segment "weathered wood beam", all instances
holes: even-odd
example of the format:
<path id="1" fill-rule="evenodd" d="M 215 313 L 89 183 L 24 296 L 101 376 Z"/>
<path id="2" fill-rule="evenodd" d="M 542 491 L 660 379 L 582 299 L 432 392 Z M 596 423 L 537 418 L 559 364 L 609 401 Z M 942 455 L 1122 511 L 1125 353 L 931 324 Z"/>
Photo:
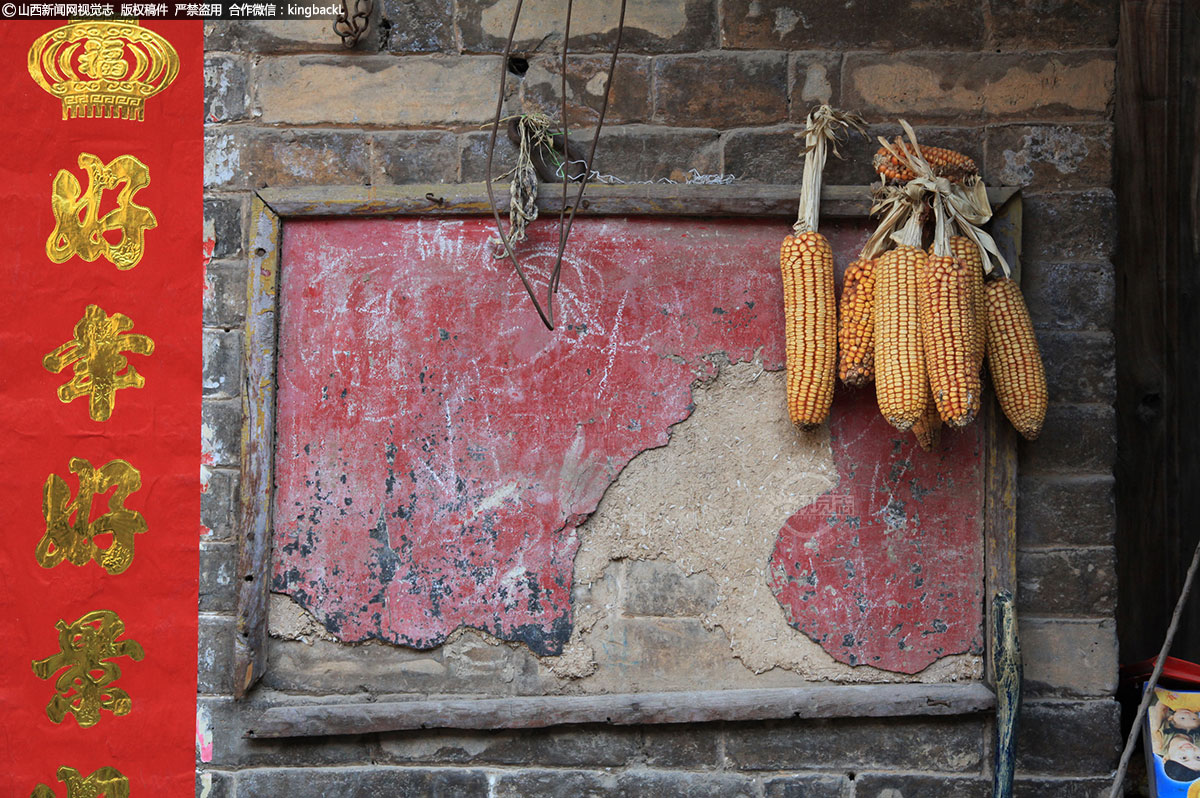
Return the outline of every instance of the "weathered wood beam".
<path id="1" fill-rule="evenodd" d="M 984 683 L 955 684 L 825 685 L 795 688 L 746 689 L 583 696 L 548 696 L 279 706 L 268 708 L 245 734 L 253 739 L 360 734 L 430 728 L 479 729 L 533 728 L 566 724 L 595 723 L 622 725 L 756 720 L 788 718 L 896 717 L 967 714 L 992 710 L 996 697 Z"/>
<path id="2" fill-rule="evenodd" d="M 588 185 L 579 215 L 771 216 L 796 216 L 800 186 L 763 184 L 716 186 L 676 184 L 642 184 L 620 185 Z M 392 186 L 340 186 L 301 188 L 260 189 L 258 195 L 280 217 L 424 215 L 469 215 L 490 213 L 484 183 Z M 822 192 L 821 214 L 823 218 L 848 218 L 868 216 L 871 204 L 870 186 L 826 186 Z M 543 184 L 536 203 L 542 213 L 557 213 L 562 206 L 561 188 Z M 1019 190 L 1011 187 L 988 188 L 989 199 L 993 206 L 1000 207 Z M 495 192 L 502 213 L 507 211 L 508 191 Z"/>

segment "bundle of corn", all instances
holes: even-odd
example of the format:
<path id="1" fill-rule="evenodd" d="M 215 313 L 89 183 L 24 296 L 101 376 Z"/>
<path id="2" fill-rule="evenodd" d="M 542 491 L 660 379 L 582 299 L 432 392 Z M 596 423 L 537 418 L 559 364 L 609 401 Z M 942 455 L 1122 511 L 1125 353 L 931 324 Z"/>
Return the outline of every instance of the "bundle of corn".
<path id="1" fill-rule="evenodd" d="M 862 120 L 823 105 L 809 113 L 806 123 L 806 152 L 798 220 L 782 244 L 780 258 L 784 296 L 788 407 L 791 421 L 805 431 L 811 431 L 824 422 L 830 408 L 836 376 L 837 327 L 832 248 L 828 241 L 817 231 L 822 173 L 830 146 L 836 155 L 839 132 L 847 128 L 863 129 Z"/>
<path id="2" fill-rule="evenodd" d="M 891 235 L 897 246 L 881 254 L 876 261 L 875 303 L 875 376 L 877 400 L 881 413 L 897 429 L 908 430 L 925 414 L 928 394 L 925 358 L 922 345 L 918 312 L 918 279 L 926 260 L 925 251 L 921 248 L 924 189 L 911 183 L 904 190 L 891 194 L 891 203 L 907 212 L 907 220 L 900 232 Z"/>
<path id="3" fill-rule="evenodd" d="M 937 147 L 920 147 L 920 155 L 928 163 L 935 177 L 943 177 L 955 182 L 963 182 L 978 174 L 978 170 L 974 161 L 969 157 L 956 151 Z M 907 163 L 907 158 L 914 154 L 902 138 L 898 137 L 891 144 L 885 143 L 876 153 L 873 160 L 875 170 L 884 179 L 905 184 L 919 176 Z"/>
<path id="4" fill-rule="evenodd" d="M 1018 285 L 1011 279 L 1005 277 L 987 282 L 986 288 L 987 318 L 987 359 L 992 380 L 1001 409 L 1021 435 L 1031 441 L 1038 437 L 1044 422 L 1048 400 L 1044 368 L 1030 318 Z"/>

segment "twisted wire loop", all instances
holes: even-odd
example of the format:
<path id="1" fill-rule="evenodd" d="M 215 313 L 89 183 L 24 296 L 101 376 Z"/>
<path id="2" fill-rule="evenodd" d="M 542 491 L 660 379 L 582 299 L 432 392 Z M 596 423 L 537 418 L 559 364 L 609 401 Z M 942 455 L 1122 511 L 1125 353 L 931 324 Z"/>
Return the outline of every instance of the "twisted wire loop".
<path id="1" fill-rule="evenodd" d="M 556 258 L 547 287 L 546 306 L 542 307 L 512 246 L 510 235 L 505 233 L 494 194 L 492 183 L 492 169 L 497 133 L 502 118 L 507 70 L 523 2 L 517 0 L 510 29 L 500 64 L 500 78 L 496 110 L 489 136 L 485 169 L 488 200 L 505 254 L 512 261 L 515 270 L 540 319 L 547 329 L 554 330 L 554 296 L 558 291 L 564 252 L 576 210 L 581 203 L 586 186 L 586 175 L 592 164 L 606 113 L 625 22 L 627 0 L 620 0 L 620 10 L 615 41 L 608 67 L 604 92 L 596 126 L 574 203 L 568 205 L 568 178 L 564 176 L 562 203 L 559 215 L 559 242 Z M 562 151 L 564 158 L 569 158 L 569 137 L 567 129 L 567 73 L 568 47 L 573 0 L 567 0 L 561 71 L 562 123 Z"/>
<path id="2" fill-rule="evenodd" d="M 348 49 L 355 47 L 362 36 L 369 28 L 369 19 L 374 7 L 373 0 L 340 0 L 340 10 L 333 24 L 333 29 L 340 38 L 343 46 Z M 353 1 L 353 13 L 349 6 Z"/>

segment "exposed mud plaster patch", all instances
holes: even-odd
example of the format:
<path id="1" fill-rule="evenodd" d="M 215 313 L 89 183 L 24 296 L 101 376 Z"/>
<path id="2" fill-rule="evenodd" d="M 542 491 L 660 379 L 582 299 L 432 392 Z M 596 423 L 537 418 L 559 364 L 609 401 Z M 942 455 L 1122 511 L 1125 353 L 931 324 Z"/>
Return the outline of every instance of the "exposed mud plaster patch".
<path id="1" fill-rule="evenodd" d="M 336 641 L 335 637 L 310 613 L 288 596 L 272 593 L 269 597 L 269 634 L 275 637 L 303 642 L 311 645 L 314 640 Z"/>
<path id="2" fill-rule="evenodd" d="M 789 684 L 805 679 L 852 681 L 891 681 L 903 677 L 870 668 L 852 668 L 836 662 L 815 643 L 792 627 L 768 585 L 768 567 L 779 529 L 793 513 L 833 487 L 837 483 L 827 427 L 810 437 L 798 432 L 786 418 L 783 373 L 765 373 L 753 363 L 724 367 L 718 380 L 693 392 L 696 409 L 690 418 L 673 428 L 670 444 L 635 457 L 606 494 L 595 514 L 580 529 L 580 549 L 576 557 L 576 629 L 562 657 L 542 658 L 541 665 L 556 677 L 587 680 L 586 690 L 685 689 L 699 681 L 714 687 Z M 624 560 L 665 560 L 711 581 L 714 591 L 712 611 L 696 615 L 691 626 L 683 619 L 631 619 L 625 611 L 634 587 L 611 574 Z M 978 656 L 950 657 L 921 675 L 918 680 L 939 681 L 977 676 L 981 670 Z M 677 666 L 681 657 L 690 659 L 687 668 Z"/>
<path id="3" fill-rule="evenodd" d="M 649 0 L 628 5 L 625 23 L 627 28 L 643 30 L 655 36 L 668 39 L 681 33 L 687 25 L 687 4 L 673 0 Z M 524 4 L 516 40 L 539 39 L 556 35 L 561 37 L 564 17 L 561 4 L 556 0 L 529 0 Z M 573 5 L 571 21 L 572 37 L 603 33 L 616 29 L 619 7 L 603 0 L 584 0 Z M 482 12 L 482 26 L 485 33 L 503 40 L 507 37 L 512 21 L 512 4 L 506 1 L 495 3 Z"/>

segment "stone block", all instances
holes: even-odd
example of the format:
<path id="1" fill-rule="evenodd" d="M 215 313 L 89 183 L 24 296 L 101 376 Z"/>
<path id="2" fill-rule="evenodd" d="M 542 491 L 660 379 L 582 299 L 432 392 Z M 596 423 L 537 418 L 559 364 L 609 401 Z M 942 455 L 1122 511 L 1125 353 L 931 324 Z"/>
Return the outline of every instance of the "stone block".
<path id="1" fill-rule="evenodd" d="M 240 449 L 242 425 L 242 415 L 240 399 L 205 399 L 202 405 L 202 462 L 211 466 L 237 466 L 240 455 Z"/>
<path id="2" fill-rule="evenodd" d="M 224 398 L 240 395 L 241 387 L 242 335 L 240 330 L 229 331 L 206 329 L 203 333 L 203 359 L 202 392 L 205 397 Z"/>
<path id="3" fill-rule="evenodd" d="M 931 4 L 914 1 L 866 0 L 849 8 L 833 3 L 797 4 L 788 0 L 721 0 L 721 47 L 732 49 L 811 49 L 823 47 L 835 50 L 866 48 L 886 51 L 908 48 L 934 49 L 979 47 L 984 43 L 985 28 L 981 4 L 960 0 Z"/>
<path id="4" fill-rule="evenodd" d="M 328 123 L 365 126 L 422 127 L 433 125 L 476 125 L 493 119 L 499 75 L 499 59 L 492 56 L 416 56 L 401 58 L 389 56 L 366 56 L 347 60 L 316 56 L 289 56 L 264 59 L 256 70 L 256 111 L 261 123 L 307 125 Z"/>
<path id="5" fill-rule="evenodd" d="M 1021 288 L 1034 326 L 1040 332 L 1047 329 L 1060 330 L 1102 331 L 1112 329 L 1115 317 L 1115 275 L 1110 263 L 1071 263 L 1044 261 L 1029 264 L 1022 269 Z"/>
<path id="6" fill-rule="evenodd" d="M 795 774 L 767 780 L 764 786 L 764 798 L 850 798 L 853 794 L 855 782 L 843 775 L 811 774 Z"/>
<path id="7" fill-rule="evenodd" d="M 922 53 L 866 52 L 846 54 L 843 68 L 842 107 L 873 119 L 902 117 L 914 123 L 935 120 L 953 120 L 957 123 L 991 120 L 1030 119 L 1075 120 L 1106 120 L 1115 91 L 1115 59 L 1112 53 L 1087 51 L 1064 53 Z"/>
<path id="8" fill-rule="evenodd" d="M 1115 412 L 1111 406 L 1102 404 L 1074 405 L 1059 404 L 1048 407 L 1045 424 L 1038 440 L 1031 442 L 1022 440 L 1019 444 L 1018 453 L 1021 470 L 1027 473 L 1060 473 L 1071 472 L 1110 473 L 1116 460 Z"/>
<path id="9" fill-rule="evenodd" d="M 247 69 L 243 59 L 230 55 L 210 55 L 205 58 L 204 77 L 204 118 L 207 123 L 223 122 L 244 119 L 247 112 Z"/>
<path id="10" fill-rule="evenodd" d="M 233 612 L 236 600 L 236 587 L 234 577 L 237 552 L 236 545 L 229 542 L 201 542 L 200 551 L 199 596 L 199 608 L 201 612 Z"/>
<path id="11" fill-rule="evenodd" d="M 198 692 L 202 694 L 226 694 L 232 691 L 234 621 L 230 616 L 202 616 L 199 621 L 198 678 Z"/>
<path id="12" fill-rule="evenodd" d="M 1105 547 L 1094 549 L 1020 552 L 1017 558 L 1017 586 L 1018 612 L 1022 615 L 1079 616 L 1102 617 L 1112 615 L 1117 599 L 1117 586 L 1113 549 Z"/>
<path id="13" fill-rule="evenodd" d="M 216 197 L 205 197 L 203 205 L 204 221 L 204 238 L 212 243 L 212 250 L 208 257 L 215 259 L 223 259 L 235 257 L 243 251 L 243 202 L 241 197 L 234 196 Z"/>
<path id="14" fill-rule="evenodd" d="M 777 124 L 788 120 L 788 57 L 782 53 L 719 53 L 721 54 L 663 56 L 656 59 L 654 65 L 654 120 L 659 123 L 681 127 L 721 128 Z"/>
<path id="15" fill-rule="evenodd" d="M 803 129 L 797 124 L 767 128 L 758 128 L 728 131 L 721 136 L 724 171 L 735 176 L 739 182 L 748 181 L 770 184 L 799 185 L 802 180 L 803 169 L 802 144 L 795 134 Z M 865 176 L 860 182 L 867 182 Z"/>
<path id="16" fill-rule="evenodd" d="M 252 796 L 327 795 L 342 798 L 483 798 L 491 796 L 488 776 L 481 771 L 450 769 L 417 769 L 383 768 L 371 765 L 362 767 L 271 769 L 245 771 L 238 774 L 238 794 Z"/>
<path id="17" fill-rule="evenodd" d="M 1110 475 L 1084 476 L 1023 476 L 1019 480 L 1017 507 L 1017 538 L 1020 546 L 1111 546 L 1115 530 L 1115 511 L 1113 493 L 1114 478 Z"/>
<path id="18" fill-rule="evenodd" d="M 985 728 L 981 718 L 950 717 L 936 720 L 915 718 L 807 720 L 730 724 L 726 740 L 726 756 L 731 766 L 740 770 L 770 770 L 791 769 L 814 770 L 915 770 L 960 773 L 976 771 L 983 763 L 981 748 Z"/>
<path id="19" fill-rule="evenodd" d="M 1117 41 L 1119 5 L 1105 0 L 1076 0 L 1070 3 L 1045 2 L 1045 0 L 989 0 L 992 34 L 999 46 L 1007 50 L 1062 49 L 1085 47 L 1114 47 Z"/>
<path id="20" fill-rule="evenodd" d="M 248 188 L 326 185 L 362 185 L 370 182 L 370 153 L 367 138 L 355 132 L 320 130 L 286 130 L 239 128 L 230 140 L 218 135 L 215 145 L 215 152 L 206 157 L 206 170 L 215 183 L 206 183 L 211 188 Z"/>
<path id="21" fill-rule="evenodd" d="M 609 57 L 600 55 L 569 56 L 567 70 L 567 116 L 570 137 L 587 148 L 604 99 Z M 605 126 L 649 122 L 652 114 L 650 86 L 651 58 L 623 53 L 618 59 L 605 116 Z M 522 78 L 524 111 L 542 111 L 552 119 L 559 120 L 562 114 L 561 56 L 548 54 L 530 59 L 528 72 Z"/>
<path id="22" fill-rule="evenodd" d="M 721 727 L 715 724 L 662 724 L 642 727 L 642 754 L 647 765 L 660 768 L 699 769 L 710 769 L 720 766 L 720 747 Z"/>
<path id="23" fill-rule="evenodd" d="M 441 650 L 420 651 L 374 642 L 356 644 L 344 644 L 323 640 L 306 641 L 270 639 L 270 665 L 263 677 L 264 686 L 293 693 L 324 694 L 393 694 L 440 692 L 448 689 L 447 668 Z M 287 628 L 281 629 L 272 618 L 272 633 L 291 634 Z M 483 690 L 488 687 L 480 684 L 476 689 Z"/>
<path id="24" fill-rule="evenodd" d="M 716 131 L 697 130 L 682 131 L 646 126 L 633 125 L 607 129 L 602 133 L 593 167 L 605 174 L 612 174 L 625 181 L 652 181 L 665 177 L 680 181 L 685 180 L 689 171 L 694 169 L 701 174 L 716 174 L 720 172 L 720 146 Z"/>
<path id="25" fill-rule="evenodd" d="M 866 796 L 870 798 L 923 798 L 927 796 L 953 796 L 957 798 L 989 798 L 993 795 L 991 778 L 973 777 L 950 777 L 938 774 L 880 773 L 858 773 L 854 780 L 855 796 Z"/>
<path id="26" fill-rule="evenodd" d="M 622 798 L 644 798 L 648 796 L 675 796 L 679 798 L 757 798 L 760 794 L 758 781 L 738 774 L 713 772 L 703 773 L 657 770 L 627 770 L 617 775 L 617 788 L 613 794 Z"/>
<path id="27" fill-rule="evenodd" d="M 1115 250 L 1117 221 L 1115 196 L 1109 189 L 1101 189 L 1087 192 L 1058 192 L 1025 196 L 1023 227 L 1025 249 L 1023 258 L 1041 261 L 1077 261 L 1097 263 L 1109 260 Z"/>
<path id="28" fill-rule="evenodd" d="M 1024 664 L 1025 696 L 1109 696 L 1115 691 L 1117 679 L 1117 644 L 1115 623 L 1110 620 L 1082 620 L 1019 618 L 1018 624 Z"/>
<path id="29" fill-rule="evenodd" d="M 589 725 L 576 725 L 555 728 L 490 731 L 428 730 L 387 733 L 380 736 L 381 761 L 388 764 L 419 763 L 489 764 L 514 766 L 535 764 L 540 767 L 620 767 L 634 759 L 639 749 L 639 732 L 636 728 Z"/>
<path id="30" fill-rule="evenodd" d="M 381 49 L 394 53 L 414 53 L 455 52 L 454 29 L 454 0 L 383 0 L 380 21 Z"/>
<path id="31" fill-rule="evenodd" d="M 487 150 L 490 133 L 486 131 L 465 134 L 459 137 L 460 153 L 460 177 L 463 182 L 482 182 L 487 178 L 486 168 Z M 494 181 L 516 165 L 518 152 L 516 148 L 508 139 L 502 127 L 496 139 L 492 168 L 492 177 Z M 502 183 L 496 183 L 495 190 L 499 192 L 497 201 L 508 193 L 508 183 L 507 179 Z"/>
<path id="32" fill-rule="evenodd" d="M 1041 124 L 1037 125 L 1003 125 L 990 127 L 987 131 L 987 175 L 995 184 L 1027 187 L 1038 191 L 1089 188 L 1111 185 L 1112 179 L 1113 130 L 1111 124 Z"/>
<path id="33" fill-rule="evenodd" d="M 721 170 L 720 142 L 716 131 L 698 130 L 683 131 L 654 126 L 629 125 L 604 128 L 598 145 L 593 167 L 600 172 L 626 182 L 654 181 L 664 177 L 683 182 L 692 168 L 702 174 L 718 174 Z M 488 133 L 469 133 L 464 137 L 462 180 L 468 182 L 483 180 Z M 505 139 L 497 141 L 492 173 L 497 176 L 515 165 L 516 151 Z M 507 192 L 506 182 L 497 186 L 498 191 Z"/>
<path id="34" fill-rule="evenodd" d="M 1107 798 L 1111 795 L 1112 783 L 1111 778 L 1079 778 L 1025 777 L 1019 774 L 1014 781 L 1014 798 Z"/>
<path id="35" fill-rule="evenodd" d="M 244 324 L 248 275 L 245 262 L 209 261 L 206 267 L 204 293 L 203 322 L 206 327 L 238 327 Z"/>
<path id="36" fill-rule="evenodd" d="M 710 49 L 717 44 L 716 4 L 702 0 L 647 0 L 628 4 L 621 47 L 623 53 L 654 52 L 683 52 Z M 513 4 L 502 0 L 459 0 L 456 13 L 463 49 L 468 52 L 502 52 L 512 24 Z M 565 19 L 565 5 L 551 0 L 528 0 L 523 6 L 513 45 L 513 53 L 528 57 L 534 53 L 561 51 Z M 581 0 L 574 4 L 570 33 L 569 52 L 610 52 L 614 45 L 618 19 L 616 6 L 604 0 Z"/>
<path id="37" fill-rule="evenodd" d="M 440 131 L 427 132 L 403 132 L 373 135 L 370 142 L 375 157 L 371 183 L 384 185 L 397 185 L 419 183 L 447 183 L 456 181 L 459 169 L 458 140 L 456 134 Z"/>
<path id="38" fill-rule="evenodd" d="M 1115 344 L 1111 333 L 1061 332 L 1042 329 L 1036 333 L 1045 368 L 1050 402 L 1060 403 L 1113 402 L 1116 396 Z"/>
<path id="39" fill-rule="evenodd" d="M 1022 705 L 1018 720 L 1017 751 L 1017 772 L 1026 777 L 1036 774 L 1063 776 L 1075 775 L 1092 777 L 1114 771 L 1120 754 L 1120 706 L 1110 698 L 1096 701 L 1028 701 Z"/>
<path id="40" fill-rule="evenodd" d="M 619 795 L 616 775 L 608 772 L 569 770 L 548 770 L 521 769 L 500 772 L 495 778 L 488 798 L 560 798 L 564 796 L 577 796 L 584 798 Z"/>
<path id="41" fill-rule="evenodd" d="M 673 562 L 658 560 L 641 561 L 634 560 L 627 562 L 624 612 L 629 615 L 660 616 L 700 616 L 712 610 L 715 605 L 716 586 L 711 577 L 702 573 L 687 575 Z"/>
<path id="42" fill-rule="evenodd" d="M 811 108 L 822 103 L 838 104 L 840 96 L 841 58 L 839 54 L 827 51 L 803 51 L 789 53 L 790 114 L 792 121 L 802 124 Z"/>
<path id="43" fill-rule="evenodd" d="M 230 470 L 202 467 L 201 500 L 201 536 L 208 541 L 230 539 L 233 535 L 238 499 L 238 472 Z"/>
<path id="44" fill-rule="evenodd" d="M 232 51 L 254 54 L 272 54 L 305 52 L 346 53 L 340 38 L 334 31 L 330 16 L 305 20 L 242 21 L 229 20 L 205 23 L 205 47 L 207 52 Z M 360 57 L 361 52 L 377 52 L 380 46 L 378 18 L 376 13 L 369 30 L 350 57 Z"/>

